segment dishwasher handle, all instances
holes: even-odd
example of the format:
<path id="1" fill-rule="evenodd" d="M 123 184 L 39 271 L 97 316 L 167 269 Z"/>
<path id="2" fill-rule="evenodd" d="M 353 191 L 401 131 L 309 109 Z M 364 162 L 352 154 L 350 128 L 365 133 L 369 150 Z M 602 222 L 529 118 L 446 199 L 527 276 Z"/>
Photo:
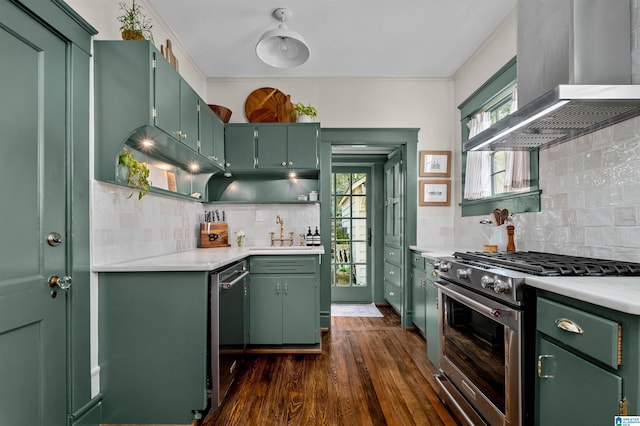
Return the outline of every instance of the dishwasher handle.
<path id="1" fill-rule="evenodd" d="M 219 283 L 219 288 L 222 290 L 226 290 L 230 289 L 237 283 L 242 280 L 247 276 L 248 276 L 250 272 L 248 271 L 239 271 L 237 272 L 241 274 L 239 276 L 229 282 Z"/>

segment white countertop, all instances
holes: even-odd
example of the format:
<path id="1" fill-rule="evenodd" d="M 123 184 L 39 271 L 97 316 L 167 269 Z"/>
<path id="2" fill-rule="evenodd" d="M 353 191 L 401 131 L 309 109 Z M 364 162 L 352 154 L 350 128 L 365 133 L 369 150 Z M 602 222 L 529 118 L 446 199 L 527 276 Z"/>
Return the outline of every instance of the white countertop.
<path id="1" fill-rule="evenodd" d="M 201 248 L 175 253 L 107 264 L 93 265 L 92 272 L 130 272 L 153 271 L 210 271 L 252 255 L 315 255 L 324 254 L 324 247 L 295 247 L 253 247 L 239 248 L 235 247 L 221 248 Z"/>
<path id="2" fill-rule="evenodd" d="M 640 316 L 640 277 L 544 277 L 532 276 L 526 278 L 525 283 L 529 286 L 548 291 L 626 313 Z"/>

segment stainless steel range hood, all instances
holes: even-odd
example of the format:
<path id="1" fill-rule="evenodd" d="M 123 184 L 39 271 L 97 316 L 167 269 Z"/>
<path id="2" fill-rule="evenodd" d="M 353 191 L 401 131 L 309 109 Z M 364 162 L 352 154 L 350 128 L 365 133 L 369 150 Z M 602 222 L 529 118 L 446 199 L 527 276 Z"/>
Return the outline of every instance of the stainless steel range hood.
<path id="1" fill-rule="evenodd" d="M 464 146 L 464 150 L 528 150 L 536 148 L 544 149 L 636 116 L 640 115 L 640 85 L 631 85 L 631 8 L 629 0 L 518 0 L 518 101 L 523 107 L 472 138 Z"/>

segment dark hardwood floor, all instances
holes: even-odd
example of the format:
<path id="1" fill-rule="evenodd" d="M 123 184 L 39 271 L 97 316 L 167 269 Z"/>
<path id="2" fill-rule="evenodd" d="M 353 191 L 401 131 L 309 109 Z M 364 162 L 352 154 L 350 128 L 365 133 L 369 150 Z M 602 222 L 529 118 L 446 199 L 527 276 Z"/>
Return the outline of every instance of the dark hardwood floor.
<path id="1" fill-rule="evenodd" d="M 427 357 L 424 338 L 414 331 L 401 329 L 398 315 L 389 306 L 379 306 L 384 318 L 356 317 L 332 317 L 332 329 L 322 335 L 322 354 L 250 355 L 221 408 L 209 414 L 202 422 L 202 426 L 225 425 L 394 425 L 457 425 L 455 421 L 436 395 L 436 385 L 433 378 L 434 368 Z"/>

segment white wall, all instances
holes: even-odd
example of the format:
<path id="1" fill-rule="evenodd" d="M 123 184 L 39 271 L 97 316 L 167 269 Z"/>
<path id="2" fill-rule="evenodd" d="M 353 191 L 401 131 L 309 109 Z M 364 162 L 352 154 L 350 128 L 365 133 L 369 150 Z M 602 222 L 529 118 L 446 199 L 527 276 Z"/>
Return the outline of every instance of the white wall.
<path id="1" fill-rule="evenodd" d="M 319 79 L 301 78 L 297 79 L 210 79 L 207 86 L 208 102 L 223 105 L 232 110 L 231 122 L 247 122 L 244 112 L 244 104 L 247 97 L 253 90 L 263 87 L 273 87 L 291 96 L 291 101 L 314 105 L 318 110 L 318 120 L 324 128 L 420 128 L 418 136 L 418 150 L 453 150 L 455 134 L 453 83 L 450 79 L 415 78 L 411 79 L 371 78 L 362 79 L 344 78 Z M 451 207 L 417 207 L 417 240 L 425 245 L 436 246 L 452 245 L 455 197 Z M 454 164 L 452 176 L 460 175 Z"/>

